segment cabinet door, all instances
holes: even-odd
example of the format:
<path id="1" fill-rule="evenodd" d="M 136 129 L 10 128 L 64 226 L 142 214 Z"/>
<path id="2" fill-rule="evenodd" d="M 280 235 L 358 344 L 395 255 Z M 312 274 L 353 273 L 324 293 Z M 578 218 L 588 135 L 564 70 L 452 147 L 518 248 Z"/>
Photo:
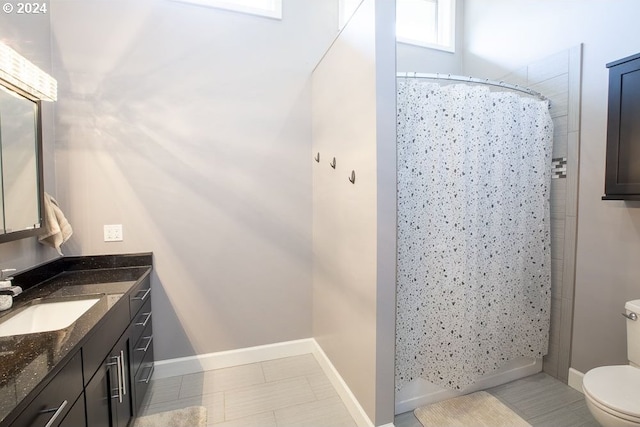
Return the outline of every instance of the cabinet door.
<path id="1" fill-rule="evenodd" d="M 126 427 L 132 417 L 132 408 L 129 372 L 128 337 L 126 333 L 118 342 L 85 388 L 87 416 L 87 425 L 93 427 Z"/>
<path id="2" fill-rule="evenodd" d="M 110 403 L 111 397 L 109 381 L 108 375 L 109 371 L 104 361 L 85 388 L 86 405 L 87 425 L 93 427 L 111 427 L 111 407 Z"/>
<path id="3" fill-rule="evenodd" d="M 609 69 L 609 89 L 607 135 L 605 189 L 605 199 L 622 200 L 640 200 L 640 122 L 637 118 L 640 114 L 640 53 L 606 65 Z"/>
<path id="4" fill-rule="evenodd" d="M 129 368 L 130 364 L 129 359 L 129 338 L 127 333 L 118 341 L 111 354 L 107 359 L 107 365 L 109 369 L 109 382 L 111 394 L 111 409 L 112 427 L 126 427 L 133 416 L 132 409 L 132 394 Z"/>

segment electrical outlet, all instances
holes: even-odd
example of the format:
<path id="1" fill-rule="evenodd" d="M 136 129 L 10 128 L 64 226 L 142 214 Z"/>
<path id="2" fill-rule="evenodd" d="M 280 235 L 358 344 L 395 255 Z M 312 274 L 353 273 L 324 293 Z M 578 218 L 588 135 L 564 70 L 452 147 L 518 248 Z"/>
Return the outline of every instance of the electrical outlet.
<path id="1" fill-rule="evenodd" d="M 110 242 L 123 241 L 123 231 L 122 224 L 115 224 L 111 225 L 104 225 L 104 242 Z"/>

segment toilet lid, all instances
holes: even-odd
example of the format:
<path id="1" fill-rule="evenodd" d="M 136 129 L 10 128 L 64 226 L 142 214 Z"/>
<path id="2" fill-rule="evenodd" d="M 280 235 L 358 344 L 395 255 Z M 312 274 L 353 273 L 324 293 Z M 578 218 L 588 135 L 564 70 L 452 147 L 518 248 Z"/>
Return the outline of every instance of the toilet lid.
<path id="1" fill-rule="evenodd" d="M 619 366 L 606 366 L 593 369 L 586 373 L 583 379 L 583 388 L 591 397 L 607 407 L 624 414 L 634 417 L 640 417 L 640 369 L 627 365 L 621 365 Z"/>

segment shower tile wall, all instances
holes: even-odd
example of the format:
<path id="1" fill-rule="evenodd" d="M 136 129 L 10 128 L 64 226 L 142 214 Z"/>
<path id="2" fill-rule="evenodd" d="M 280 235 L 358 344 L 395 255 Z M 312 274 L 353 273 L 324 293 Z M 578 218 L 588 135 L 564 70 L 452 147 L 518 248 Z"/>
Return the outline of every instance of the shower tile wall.
<path id="1" fill-rule="evenodd" d="M 554 123 L 554 135 L 553 158 L 558 163 L 566 162 L 566 177 L 561 175 L 552 180 L 551 195 L 551 219 L 552 289 L 550 341 L 548 355 L 544 357 L 543 371 L 567 383 L 570 361 L 574 290 L 577 213 L 577 186 L 578 168 L 581 46 L 577 46 L 531 64 L 503 78 L 504 81 L 529 87 L 543 94 L 551 99 L 551 113 Z"/>

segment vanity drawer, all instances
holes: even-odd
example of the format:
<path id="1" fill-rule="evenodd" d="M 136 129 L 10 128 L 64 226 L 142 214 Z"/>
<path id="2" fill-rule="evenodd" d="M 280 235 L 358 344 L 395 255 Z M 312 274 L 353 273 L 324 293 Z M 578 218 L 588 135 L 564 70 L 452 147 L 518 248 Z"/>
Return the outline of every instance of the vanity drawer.
<path id="1" fill-rule="evenodd" d="M 60 425 L 63 420 L 70 411 L 76 401 L 83 391 L 81 352 L 77 352 L 67 364 L 47 385 L 11 425 L 37 427 L 49 425 L 54 426 Z"/>
<path id="2" fill-rule="evenodd" d="M 149 386 L 154 369 L 153 354 L 153 349 L 151 345 L 148 352 L 147 351 L 137 373 L 135 374 L 133 387 L 134 391 L 134 397 L 135 413 L 138 413 L 143 400 Z"/>
<path id="3" fill-rule="evenodd" d="M 132 365 L 131 372 L 137 373 L 141 364 L 148 354 L 151 353 L 151 357 L 153 358 L 153 334 L 152 325 L 150 321 L 140 336 L 138 340 L 132 347 L 130 352 L 132 361 Z"/>
<path id="4" fill-rule="evenodd" d="M 64 419 L 58 427 L 86 427 L 85 408 L 85 401 L 84 394 L 82 394 L 76 401 L 73 405 Z"/>
<path id="5" fill-rule="evenodd" d="M 131 341 L 135 343 L 139 340 L 142 335 L 144 330 L 152 323 L 152 314 L 151 301 L 148 297 L 146 302 L 141 309 L 134 317 L 131 324 Z"/>
<path id="6" fill-rule="evenodd" d="M 133 289 L 130 295 L 130 319 L 133 319 L 145 303 L 151 299 L 150 277 L 148 275 L 144 280 Z"/>

